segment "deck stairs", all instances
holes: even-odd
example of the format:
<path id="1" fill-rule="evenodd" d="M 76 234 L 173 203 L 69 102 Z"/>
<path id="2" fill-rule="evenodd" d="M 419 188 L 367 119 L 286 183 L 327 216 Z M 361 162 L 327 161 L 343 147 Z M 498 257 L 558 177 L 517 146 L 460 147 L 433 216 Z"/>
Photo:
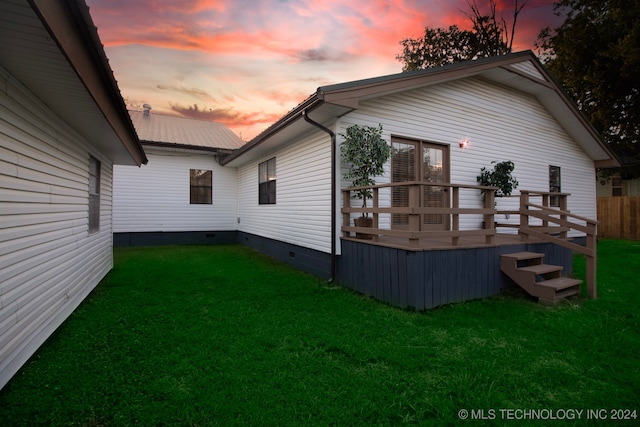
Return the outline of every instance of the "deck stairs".
<path id="1" fill-rule="evenodd" d="M 575 295 L 580 295 L 580 286 L 582 281 L 562 276 L 563 267 L 543 263 L 544 254 L 531 252 L 517 252 L 519 253 L 503 254 L 500 258 L 500 266 L 502 271 L 528 293 L 532 296 L 537 297 L 539 302 L 545 304 L 554 304 L 563 299 Z"/>

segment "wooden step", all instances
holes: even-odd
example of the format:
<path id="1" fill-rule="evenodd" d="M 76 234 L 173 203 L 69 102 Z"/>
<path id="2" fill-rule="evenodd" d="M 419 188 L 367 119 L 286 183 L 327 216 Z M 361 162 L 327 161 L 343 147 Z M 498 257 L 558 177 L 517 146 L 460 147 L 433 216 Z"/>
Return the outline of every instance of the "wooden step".
<path id="1" fill-rule="evenodd" d="M 540 303 L 547 304 L 554 304 L 564 298 L 571 296 L 580 294 L 580 287 L 581 281 L 565 277 L 561 277 L 563 266 L 544 264 L 543 262 L 544 254 L 532 252 L 517 252 L 519 253 L 503 254 L 500 258 L 500 266 L 502 271 L 521 287 L 531 295 L 537 297 Z M 538 280 L 539 276 L 543 276 L 544 280 Z"/>
<path id="2" fill-rule="evenodd" d="M 519 253 L 502 254 L 501 257 L 514 259 L 518 261 L 524 260 L 535 259 L 542 259 L 544 256 L 544 254 L 531 252 L 517 252 Z"/>
<path id="3" fill-rule="evenodd" d="M 545 303 L 555 302 L 568 297 L 576 295 L 580 295 L 581 290 L 580 287 L 582 281 L 565 277 L 559 277 L 557 278 L 537 282 L 536 285 L 541 291 L 541 298 L 547 296 Z"/>
<path id="4" fill-rule="evenodd" d="M 554 288 L 557 291 L 578 286 L 579 287 L 583 283 L 579 280 L 565 277 L 558 277 L 560 278 L 555 278 L 538 282 L 536 282 L 536 286 L 541 286 Z"/>
<path id="5" fill-rule="evenodd" d="M 555 272 L 559 272 L 563 270 L 563 266 L 558 266 L 546 264 L 540 264 L 536 265 L 532 265 L 523 267 L 519 267 L 518 270 L 533 273 L 536 275 L 542 275 Z"/>

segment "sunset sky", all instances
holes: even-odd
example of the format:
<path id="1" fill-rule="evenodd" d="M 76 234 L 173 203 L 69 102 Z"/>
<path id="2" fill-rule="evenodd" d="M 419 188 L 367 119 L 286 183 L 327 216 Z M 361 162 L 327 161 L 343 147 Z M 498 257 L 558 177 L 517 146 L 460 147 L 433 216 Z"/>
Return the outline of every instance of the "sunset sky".
<path id="1" fill-rule="evenodd" d="M 402 66 L 395 56 L 401 52 L 400 40 L 423 35 L 425 26 L 446 28 L 453 23 L 465 29 L 470 27 L 470 22 L 463 12 L 468 12 L 467 0 L 199 0 L 86 0 L 123 96 L 130 107 L 141 107 L 145 102 L 153 106 L 153 112 L 186 116 L 224 123 L 245 140 L 251 139 L 313 93 L 320 86 L 401 72 Z M 533 49 L 537 33 L 545 26 L 557 26 L 562 21 L 552 13 L 552 0 L 528 0 L 519 17 L 513 51 Z M 504 8 L 504 18 L 511 19 L 514 0 L 498 0 L 498 8 Z M 479 5 L 487 2 L 478 0 Z"/>

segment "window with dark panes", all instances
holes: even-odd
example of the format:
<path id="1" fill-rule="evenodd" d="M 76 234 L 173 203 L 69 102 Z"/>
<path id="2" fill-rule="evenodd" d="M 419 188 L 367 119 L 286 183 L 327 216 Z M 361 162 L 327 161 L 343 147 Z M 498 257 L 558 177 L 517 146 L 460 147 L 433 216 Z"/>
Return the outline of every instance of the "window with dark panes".
<path id="1" fill-rule="evenodd" d="M 190 204 L 212 204 L 212 170 L 192 169 L 190 171 Z"/>
<path id="2" fill-rule="evenodd" d="M 101 164 L 97 159 L 90 155 L 89 160 L 89 207 L 88 230 L 90 234 L 99 230 L 100 220 L 100 168 Z"/>
<path id="3" fill-rule="evenodd" d="M 259 164 L 259 204 L 276 204 L 276 158 L 272 158 Z"/>
<path id="4" fill-rule="evenodd" d="M 557 193 L 561 192 L 561 168 L 558 166 L 549 166 L 549 191 L 552 192 L 557 192 Z M 550 196 L 550 206 L 555 207 L 559 207 L 560 203 L 559 196 Z"/>
<path id="5" fill-rule="evenodd" d="M 611 186 L 612 196 L 623 196 L 622 179 L 620 176 L 615 176 L 611 178 Z"/>

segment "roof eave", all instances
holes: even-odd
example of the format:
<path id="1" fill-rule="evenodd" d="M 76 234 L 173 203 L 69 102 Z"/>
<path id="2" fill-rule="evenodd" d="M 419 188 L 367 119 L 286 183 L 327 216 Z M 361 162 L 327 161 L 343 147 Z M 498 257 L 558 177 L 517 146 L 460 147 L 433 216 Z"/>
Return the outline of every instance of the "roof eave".
<path id="1" fill-rule="evenodd" d="M 532 53 L 526 51 L 498 57 L 484 58 L 472 61 L 468 61 L 430 69 L 399 73 L 391 75 L 320 87 L 318 91 L 326 102 L 357 108 L 360 101 L 373 96 L 382 96 L 387 94 L 411 89 L 415 87 L 420 87 L 430 84 L 441 83 L 481 73 L 486 70 L 521 61 L 523 57 L 529 57 Z"/>
<path id="2" fill-rule="evenodd" d="M 316 92 L 264 131 L 228 156 L 221 160 L 220 162 L 223 166 L 237 159 L 241 156 L 257 147 L 273 136 L 280 132 L 297 120 L 302 118 L 301 113 L 306 110 L 309 111 L 321 105 L 324 101 L 319 97 L 317 92 Z"/>
<path id="3" fill-rule="evenodd" d="M 84 1 L 74 0 L 61 1 L 39 0 L 28 0 L 33 10 L 37 14 L 51 36 L 73 69 L 133 161 L 138 165 L 144 164 L 148 161 L 134 128 L 101 44 L 94 24 Z"/>
<path id="4" fill-rule="evenodd" d="M 225 152 L 229 152 L 229 149 L 225 149 L 213 147 L 199 146 L 187 144 L 173 143 L 153 141 L 141 140 L 141 144 L 144 146 L 152 147 L 173 148 L 185 150 L 190 150 L 194 151 L 212 153 Z"/>
<path id="5" fill-rule="evenodd" d="M 600 160 L 594 161 L 594 166 L 599 169 L 604 169 L 617 168 L 621 167 L 621 162 L 615 157 L 607 160 Z"/>

